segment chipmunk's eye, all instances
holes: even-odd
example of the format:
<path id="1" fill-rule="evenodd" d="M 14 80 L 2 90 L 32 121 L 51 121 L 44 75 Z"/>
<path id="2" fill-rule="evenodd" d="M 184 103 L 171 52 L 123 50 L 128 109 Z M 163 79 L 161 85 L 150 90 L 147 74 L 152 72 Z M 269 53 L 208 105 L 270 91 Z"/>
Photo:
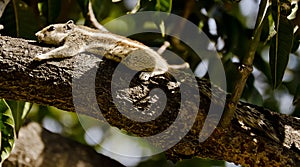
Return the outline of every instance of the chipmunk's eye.
<path id="1" fill-rule="evenodd" d="M 55 30 L 55 27 L 54 26 L 50 26 L 47 30 L 49 32 Z"/>

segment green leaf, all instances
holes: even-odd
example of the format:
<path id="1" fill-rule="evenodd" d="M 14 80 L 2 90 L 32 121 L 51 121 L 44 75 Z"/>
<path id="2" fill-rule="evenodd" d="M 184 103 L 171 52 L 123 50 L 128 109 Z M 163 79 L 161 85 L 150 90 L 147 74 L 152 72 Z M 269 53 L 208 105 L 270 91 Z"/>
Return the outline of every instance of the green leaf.
<path id="1" fill-rule="evenodd" d="M 32 104 L 31 104 L 27 102 L 18 101 L 6 100 L 7 104 L 11 110 L 13 117 L 15 125 L 15 133 L 18 134 L 18 132 L 22 125 L 24 121 L 24 120 L 29 112 L 31 108 Z"/>
<path id="2" fill-rule="evenodd" d="M 271 70 L 273 88 L 276 88 L 281 84 L 284 73 L 289 59 L 289 54 L 290 54 L 293 43 L 293 26 L 292 22 L 285 17 L 283 16 L 279 16 L 276 22 L 279 23 L 276 27 L 276 35 L 271 39 L 271 43 L 269 53 L 270 62 L 269 63 Z"/>
<path id="3" fill-rule="evenodd" d="M 48 0 L 46 4 L 45 2 L 45 6 L 42 7 L 45 8 L 46 8 L 47 13 L 44 15 L 47 16 L 47 19 L 49 23 L 51 23 L 55 22 L 55 21 L 59 15 L 61 11 L 61 0 Z"/>
<path id="4" fill-rule="evenodd" d="M 34 39 L 35 38 L 34 33 L 38 31 L 40 29 L 38 25 L 40 20 L 39 13 L 35 13 L 33 8 L 27 5 L 27 4 L 20 0 L 12 0 L 12 1 L 6 8 L 4 12 L 2 17 L 0 19 L 0 24 L 4 24 L 4 30 L 0 31 L 2 35 L 6 35 L 14 37 L 21 37 L 25 38 Z"/>
<path id="5" fill-rule="evenodd" d="M 170 13 L 172 8 L 172 0 L 157 0 L 157 2 L 155 8 L 157 11 L 161 11 Z"/>
<path id="6" fill-rule="evenodd" d="M 1 166 L 4 160 L 8 158 L 13 147 L 15 138 L 15 132 L 14 134 L 15 129 L 14 124 L 13 115 L 6 102 L 4 101 L 6 100 L 1 99 L 0 102 L 0 126 L 1 132 L 0 130 L 1 140 L 0 144 L 1 148 L 1 153 L 0 166 Z"/>

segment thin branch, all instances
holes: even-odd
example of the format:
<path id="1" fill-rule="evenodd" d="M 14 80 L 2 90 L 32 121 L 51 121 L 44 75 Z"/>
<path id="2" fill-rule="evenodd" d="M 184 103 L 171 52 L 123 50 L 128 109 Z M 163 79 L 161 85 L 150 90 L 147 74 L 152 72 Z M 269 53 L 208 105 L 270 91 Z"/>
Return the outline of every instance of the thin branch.
<path id="1" fill-rule="evenodd" d="M 18 10 L 19 4 L 17 4 L 16 0 L 12 0 L 14 12 L 16 28 L 16 34 L 19 38 L 20 33 L 19 20 L 19 12 L 18 14 L 19 8 Z"/>
<path id="2" fill-rule="evenodd" d="M 94 27 L 102 31 L 108 32 L 108 30 L 97 21 L 97 18 L 96 18 L 94 13 L 93 10 L 91 1 L 89 1 L 88 6 L 88 14 L 90 17 L 89 16 L 90 21 Z"/>
<path id="3" fill-rule="evenodd" d="M 236 80 L 232 94 L 227 104 L 226 103 L 225 111 L 222 117 L 223 121 L 221 122 L 221 126 L 225 127 L 229 125 L 233 117 L 237 105 L 242 94 L 247 80 L 250 74 L 252 73 L 253 69 L 253 62 L 255 55 L 259 42 L 263 25 L 263 20 L 265 19 L 266 15 L 266 11 L 268 0 L 261 0 L 259 10 L 253 35 L 250 41 L 250 44 L 248 53 L 244 57 L 241 64 L 238 68 L 240 75 L 239 79 Z"/>

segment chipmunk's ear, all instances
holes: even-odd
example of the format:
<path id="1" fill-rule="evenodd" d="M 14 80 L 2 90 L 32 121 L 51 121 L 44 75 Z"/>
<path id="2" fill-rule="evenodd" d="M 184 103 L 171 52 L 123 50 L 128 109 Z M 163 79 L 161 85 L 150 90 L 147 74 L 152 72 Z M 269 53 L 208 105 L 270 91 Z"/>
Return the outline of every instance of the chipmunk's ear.
<path id="1" fill-rule="evenodd" d="M 66 24 L 65 22 L 65 26 L 64 26 L 66 30 L 70 30 L 73 29 L 74 25 L 75 25 L 73 21 L 74 20 L 69 20 Z"/>

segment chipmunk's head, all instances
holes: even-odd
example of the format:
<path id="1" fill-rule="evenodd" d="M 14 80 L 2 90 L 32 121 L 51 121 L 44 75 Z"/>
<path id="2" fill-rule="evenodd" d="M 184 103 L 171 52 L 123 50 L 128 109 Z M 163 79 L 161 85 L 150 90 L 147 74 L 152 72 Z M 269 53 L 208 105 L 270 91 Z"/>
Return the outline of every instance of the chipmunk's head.
<path id="1" fill-rule="evenodd" d="M 39 42 L 47 44 L 56 45 L 60 45 L 64 43 L 66 37 L 72 32 L 75 27 L 75 25 L 73 21 L 71 20 L 66 23 L 62 24 L 53 24 L 48 26 L 44 28 L 40 31 L 35 34 L 38 39 Z"/>

